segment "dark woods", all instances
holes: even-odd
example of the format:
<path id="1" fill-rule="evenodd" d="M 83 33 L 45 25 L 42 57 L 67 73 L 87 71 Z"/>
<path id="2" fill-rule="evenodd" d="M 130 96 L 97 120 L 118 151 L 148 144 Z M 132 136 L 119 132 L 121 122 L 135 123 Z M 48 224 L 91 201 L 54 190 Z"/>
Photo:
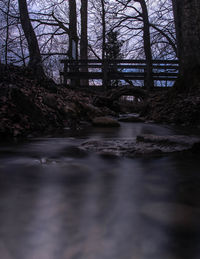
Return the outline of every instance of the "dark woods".
<path id="1" fill-rule="evenodd" d="M 170 0 L 159 1 L 158 6 L 150 5 L 148 1 L 110 1 L 100 0 L 96 1 L 90 0 L 80 1 L 75 0 L 65 1 L 59 3 L 55 0 L 51 3 L 38 1 L 31 2 L 24 0 L 10 0 L 0 3 L 0 13 L 2 17 L 2 23 L 0 43 L 1 51 L 1 62 L 7 64 L 11 63 L 18 65 L 28 66 L 33 69 L 38 77 L 44 76 L 43 69 L 46 75 L 58 80 L 59 76 L 58 72 L 60 68 L 59 60 L 63 58 L 74 59 L 101 59 L 103 60 L 109 56 L 108 52 L 109 34 L 113 33 L 117 33 L 120 41 L 124 41 L 119 50 L 124 59 L 147 59 L 147 80 L 150 89 L 153 85 L 151 72 L 152 70 L 152 59 L 175 59 L 177 54 L 176 49 L 176 39 L 173 18 L 172 4 Z M 81 70 L 87 72 L 87 67 L 83 67 Z"/>
<path id="2" fill-rule="evenodd" d="M 146 69 L 148 85 L 150 89 L 153 87 L 152 70 L 152 59 L 174 59 L 178 57 L 180 61 L 180 75 L 187 77 L 192 74 L 189 70 L 197 74 L 200 60 L 199 41 L 199 33 L 200 29 L 199 20 L 199 2 L 196 0 L 191 1 L 169 0 L 165 0 L 159 1 L 156 5 L 144 0 L 109 1 L 101 0 L 96 1 L 90 0 L 81 1 L 75 0 L 65 1 L 59 4 L 55 0 L 51 3 L 38 1 L 30 2 L 26 0 L 9 0 L 0 3 L 0 12 L 2 23 L 0 42 L 1 54 L 1 63 L 6 64 L 16 64 L 30 67 L 38 78 L 44 77 L 44 72 L 48 76 L 58 80 L 59 76 L 59 60 L 64 57 L 71 59 L 84 59 L 91 58 L 104 59 L 109 57 L 108 50 L 109 37 L 110 33 L 117 33 L 119 39 L 124 42 L 120 47 L 120 52 L 124 59 L 146 59 L 147 65 Z M 80 70 L 87 73 L 87 65 Z"/>
<path id="3" fill-rule="evenodd" d="M 149 100 L 140 109 L 142 116 L 158 121 L 165 121 L 174 123 L 199 123 L 199 103 L 200 41 L 200 4 L 198 0 L 163 0 L 153 4 L 149 1 L 141 0 L 119 0 L 115 1 L 97 0 L 74 0 L 58 2 L 56 0 L 50 1 L 7 0 L 0 2 L 1 25 L 0 31 L 1 89 L 1 129 L 4 133 L 9 131 L 11 135 L 19 135 L 24 132 L 47 128 L 62 127 L 67 123 L 75 127 L 80 118 L 90 121 L 97 115 L 120 113 L 119 103 L 109 101 L 113 93 L 108 92 L 114 87 L 117 93 L 119 87 L 129 86 L 133 88 L 137 80 L 121 79 L 118 74 L 131 71 L 135 72 L 134 64 L 125 67 L 122 61 L 128 59 L 132 61 L 137 60 L 145 60 L 145 64 L 138 66 L 145 72 L 137 71 L 144 74 L 144 82 L 137 86 L 144 86 L 149 94 Z M 106 60 L 114 61 L 109 71 L 115 77 L 102 80 L 107 91 L 102 97 L 100 93 L 92 95 L 83 88 L 81 93 L 75 93 L 67 88 L 67 83 L 61 91 L 60 85 L 60 73 L 63 69 L 63 64 L 59 61 L 66 59 L 72 62 L 94 60 L 98 61 L 94 68 L 96 73 L 102 68 L 102 78 L 107 75 Z M 153 78 L 156 60 L 170 61 L 179 60 L 179 78 L 176 82 L 173 90 L 166 93 L 154 92 L 155 79 Z M 90 87 L 89 91 L 93 91 L 90 85 L 98 87 L 98 81 L 87 76 L 80 78 L 79 74 L 88 75 L 92 65 L 88 62 L 82 62 L 78 70 L 75 66 L 69 67 L 68 72 L 73 72 L 76 76 L 71 82 L 72 89 L 82 86 Z M 33 117 L 27 106 L 32 107 L 35 112 Z M 166 86 L 165 82 L 159 82 L 159 86 Z M 85 107 L 82 100 L 91 106 Z M 17 101 L 16 90 L 21 102 Z M 117 64 L 117 59 L 121 61 Z M 180 111 L 185 110 L 184 114 Z"/>

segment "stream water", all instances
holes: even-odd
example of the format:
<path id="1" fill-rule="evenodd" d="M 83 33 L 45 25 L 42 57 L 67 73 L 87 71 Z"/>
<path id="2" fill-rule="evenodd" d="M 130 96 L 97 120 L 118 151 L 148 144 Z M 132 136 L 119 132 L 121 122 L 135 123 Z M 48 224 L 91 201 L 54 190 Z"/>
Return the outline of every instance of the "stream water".
<path id="1" fill-rule="evenodd" d="M 197 154 L 183 154 L 158 157 L 129 159 L 125 158 L 105 158 L 92 153 L 87 154 L 78 150 L 77 146 L 86 140 L 93 138 L 103 139 L 110 138 L 133 138 L 139 134 L 150 133 L 160 135 L 188 133 L 173 128 L 151 124 L 133 123 L 122 123 L 120 128 L 105 129 L 89 128 L 75 132 L 67 131 L 58 137 L 55 136 L 31 139 L 27 142 L 12 144 L 1 144 L 0 149 L 0 259 L 7 259 L 164 259 L 200 259 L 200 160 Z"/>

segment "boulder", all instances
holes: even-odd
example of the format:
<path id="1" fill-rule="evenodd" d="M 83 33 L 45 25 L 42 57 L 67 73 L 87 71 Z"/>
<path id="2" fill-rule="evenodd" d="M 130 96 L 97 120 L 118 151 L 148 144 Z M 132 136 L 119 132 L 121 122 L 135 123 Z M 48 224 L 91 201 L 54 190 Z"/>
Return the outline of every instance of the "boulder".
<path id="1" fill-rule="evenodd" d="M 120 125 L 120 123 L 116 120 L 110 117 L 97 117 L 92 120 L 92 124 L 95 126 L 104 127 L 119 127 Z"/>
<path id="2" fill-rule="evenodd" d="M 35 125 L 38 128 L 43 128 L 45 125 L 45 119 L 42 110 L 38 107 L 33 98 L 31 98 L 27 95 L 21 90 L 19 88 L 15 87 L 10 90 L 10 96 L 12 99 L 12 103 L 15 104 L 17 111 L 18 109 L 18 114 L 24 114 L 24 116 L 29 116 L 31 119 L 31 123 Z M 17 115 L 16 113 L 15 118 Z"/>
<path id="3" fill-rule="evenodd" d="M 63 107 L 62 106 L 61 113 L 66 116 L 66 118 L 70 117 L 74 117 L 78 116 L 77 113 L 78 113 L 76 105 L 73 103 L 68 103 L 68 104 Z"/>
<path id="4" fill-rule="evenodd" d="M 83 110 L 88 116 L 88 117 L 92 119 L 93 118 L 100 116 L 104 115 L 103 114 L 103 112 L 97 107 L 96 107 L 93 105 L 89 103 L 85 103 L 81 102 L 78 104 L 80 104 Z"/>
<path id="5" fill-rule="evenodd" d="M 47 93 L 49 94 L 47 94 L 43 97 L 43 101 L 45 105 L 49 106 L 50 108 L 57 109 L 57 100 L 55 94 Z"/>

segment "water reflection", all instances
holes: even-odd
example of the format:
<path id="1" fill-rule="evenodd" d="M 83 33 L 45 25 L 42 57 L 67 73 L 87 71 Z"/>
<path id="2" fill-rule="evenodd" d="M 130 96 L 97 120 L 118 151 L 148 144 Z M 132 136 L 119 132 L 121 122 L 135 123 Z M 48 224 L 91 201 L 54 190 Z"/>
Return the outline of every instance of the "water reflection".
<path id="1" fill-rule="evenodd" d="M 63 138 L 39 139 L 16 147 L 2 146 L 0 152 L 0 253 L 2 259 L 56 259 L 72 259 L 110 259 L 114 258 L 133 259 L 182 259 L 187 258 L 196 259 L 200 257 L 198 244 L 200 240 L 200 228 L 199 224 L 200 208 L 200 178 L 199 174 L 200 162 L 197 155 L 180 155 L 161 158 L 129 159 L 105 159 L 94 154 L 89 155 L 77 153 L 76 147 L 86 137 L 111 138 L 112 130 L 99 131 L 98 129 L 92 129 L 75 139 Z M 172 134 L 172 129 L 158 126 L 139 124 L 130 125 L 126 125 L 118 130 L 114 129 L 113 135 L 119 137 L 134 137 L 139 133 L 149 132 L 159 134 Z M 6 155 L 1 153 L 6 149 L 11 152 Z"/>

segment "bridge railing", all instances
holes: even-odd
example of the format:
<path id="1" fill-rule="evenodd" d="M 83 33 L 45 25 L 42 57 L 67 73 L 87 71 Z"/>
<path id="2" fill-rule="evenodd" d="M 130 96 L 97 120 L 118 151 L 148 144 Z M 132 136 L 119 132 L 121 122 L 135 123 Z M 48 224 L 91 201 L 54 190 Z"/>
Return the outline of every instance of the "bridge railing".
<path id="1" fill-rule="evenodd" d="M 85 60 L 69 60 L 65 59 L 60 62 L 64 64 L 64 69 L 61 73 L 63 84 L 67 85 L 69 80 L 73 81 L 79 79 L 101 79 L 104 85 L 108 85 L 109 80 L 140 81 L 144 81 L 146 76 L 146 70 L 147 66 L 146 64 L 146 60 L 95 60 L 91 59 Z M 154 81 L 174 81 L 177 79 L 179 70 L 178 60 L 153 60 L 152 65 L 152 75 Z"/>

